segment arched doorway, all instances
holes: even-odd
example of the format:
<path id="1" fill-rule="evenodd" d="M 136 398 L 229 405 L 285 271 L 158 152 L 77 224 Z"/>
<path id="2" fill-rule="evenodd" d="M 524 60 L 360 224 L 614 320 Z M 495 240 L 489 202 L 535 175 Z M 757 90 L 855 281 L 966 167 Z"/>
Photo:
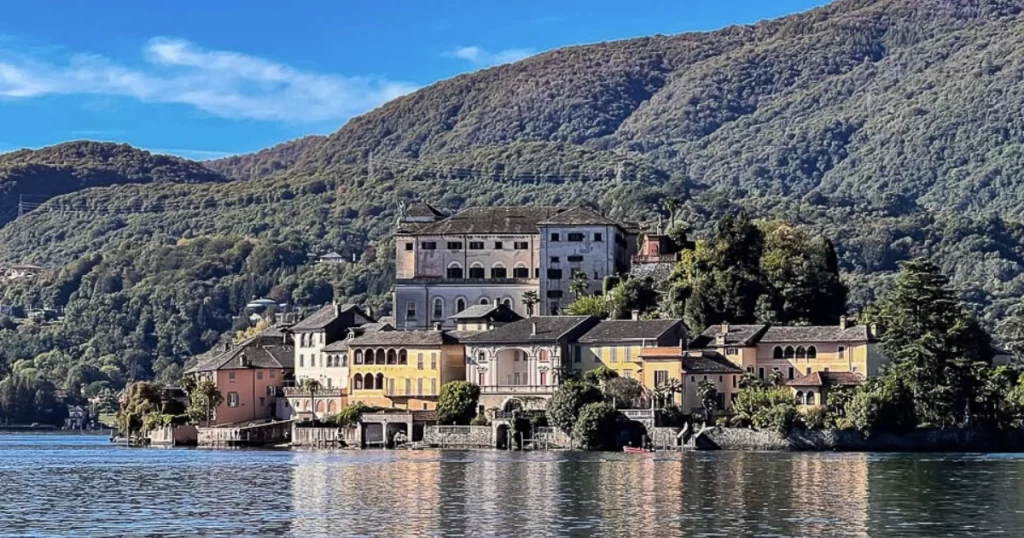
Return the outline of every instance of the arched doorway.
<path id="1" fill-rule="evenodd" d="M 647 429 L 641 422 L 635 421 L 628 421 L 620 432 L 619 437 L 618 444 L 622 446 L 627 446 L 640 448 L 644 446 L 647 441 L 650 441 Z"/>
<path id="2" fill-rule="evenodd" d="M 386 446 L 393 448 L 398 445 L 410 442 L 408 427 L 407 423 L 395 423 L 388 423 L 386 426 Z"/>
<path id="3" fill-rule="evenodd" d="M 496 448 L 504 450 L 508 448 L 509 446 L 510 427 L 506 424 L 502 424 L 497 427 L 496 436 Z"/>
<path id="4" fill-rule="evenodd" d="M 508 412 L 519 411 L 524 410 L 523 402 L 517 398 L 512 398 L 507 400 L 503 406 L 502 411 Z"/>

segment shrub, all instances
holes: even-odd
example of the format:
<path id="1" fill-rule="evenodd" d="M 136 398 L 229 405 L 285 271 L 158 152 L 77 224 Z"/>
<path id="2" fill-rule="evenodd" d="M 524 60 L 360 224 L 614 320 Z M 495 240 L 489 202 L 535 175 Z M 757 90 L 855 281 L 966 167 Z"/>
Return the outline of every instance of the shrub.
<path id="1" fill-rule="evenodd" d="M 586 371 L 583 377 L 584 381 L 599 386 L 606 382 L 619 377 L 619 374 L 615 371 L 605 366 L 602 366 Z"/>
<path id="2" fill-rule="evenodd" d="M 603 390 L 607 399 L 613 401 L 617 408 L 623 409 L 635 407 L 640 401 L 643 390 L 642 386 L 638 380 L 630 378 L 617 377 L 608 380 L 604 383 Z"/>
<path id="3" fill-rule="evenodd" d="M 452 381 L 443 385 L 440 392 L 436 409 L 438 422 L 442 424 L 469 424 L 476 415 L 480 392 L 479 385 L 464 381 Z"/>
<path id="4" fill-rule="evenodd" d="M 741 390 L 733 403 L 733 409 L 737 420 L 745 422 L 759 429 L 766 429 L 785 434 L 789 432 L 797 416 L 795 400 L 790 390 L 783 387 L 765 387 L 751 386 Z"/>
<path id="5" fill-rule="evenodd" d="M 469 425 L 478 426 L 490 426 L 490 421 L 484 411 L 480 411 L 472 420 Z"/>
<path id="6" fill-rule="evenodd" d="M 574 427 L 583 407 L 589 404 L 603 401 L 603 394 L 593 385 L 579 381 L 570 381 L 562 384 L 555 392 L 547 404 L 546 412 L 548 420 L 552 425 L 569 435 L 573 435 Z"/>
<path id="7" fill-rule="evenodd" d="M 789 433 L 797 417 L 797 412 L 794 403 L 780 403 L 759 412 L 755 417 L 753 423 L 756 428 L 773 431 L 784 435 Z"/>
<path id="8" fill-rule="evenodd" d="M 805 408 L 801 413 L 800 420 L 805 428 L 810 429 L 823 429 L 828 425 L 826 409 L 819 407 Z"/>
<path id="9" fill-rule="evenodd" d="M 361 402 L 356 402 L 346 406 L 336 415 L 327 420 L 341 428 L 349 426 L 358 422 L 360 415 L 364 413 L 370 413 L 380 411 L 381 407 L 367 405 Z"/>
<path id="10" fill-rule="evenodd" d="M 579 447 L 589 450 L 609 449 L 614 448 L 619 422 L 621 416 L 611 404 L 604 402 L 586 404 L 581 410 L 578 418 L 573 428 L 573 439 Z"/>

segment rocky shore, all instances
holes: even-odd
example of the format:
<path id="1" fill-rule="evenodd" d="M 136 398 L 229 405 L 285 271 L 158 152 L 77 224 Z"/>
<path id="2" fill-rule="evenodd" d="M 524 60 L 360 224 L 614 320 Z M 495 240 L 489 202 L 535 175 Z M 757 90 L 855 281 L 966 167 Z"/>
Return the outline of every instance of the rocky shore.
<path id="1" fill-rule="evenodd" d="M 919 429 L 910 433 L 898 434 L 883 433 L 867 436 L 858 431 L 838 430 L 810 430 L 796 429 L 786 436 L 770 431 L 758 431 L 742 428 L 709 428 L 697 434 L 693 444 L 697 450 L 797 451 L 870 451 L 893 452 L 1024 452 L 1024 431 L 995 431 L 972 429 Z"/>

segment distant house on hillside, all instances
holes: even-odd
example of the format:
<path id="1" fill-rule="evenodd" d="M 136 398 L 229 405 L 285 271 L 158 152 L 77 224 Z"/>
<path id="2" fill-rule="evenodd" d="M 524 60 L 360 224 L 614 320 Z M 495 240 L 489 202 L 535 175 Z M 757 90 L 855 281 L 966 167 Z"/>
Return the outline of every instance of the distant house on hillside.
<path id="1" fill-rule="evenodd" d="M 319 256 L 316 263 L 342 264 L 347 262 L 344 256 L 335 251 L 331 251 L 329 253 Z"/>
<path id="2" fill-rule="evenodd" d="M 14 264 L 3 267 L 3 277 L 7 280 L 14 280 L 26 278 L 33 278 L 45 271 L 44 267 L 32 264 Z"/>

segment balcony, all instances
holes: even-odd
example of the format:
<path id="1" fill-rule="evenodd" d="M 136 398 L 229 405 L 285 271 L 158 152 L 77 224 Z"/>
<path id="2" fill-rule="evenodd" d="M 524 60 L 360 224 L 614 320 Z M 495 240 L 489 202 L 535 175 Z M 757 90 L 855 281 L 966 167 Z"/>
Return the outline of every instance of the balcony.
<path id="1" fill-rule="evenodd" d="M 411 278 L 400 278 L 395 281 L 396 286 L 410 285 L 414 286 L 433 285 L 479 286 L 498 285 L 512 285 L 535 286 L 539 286 L 539 279 L 530 278 L 456 278 L 418 276 Z"/>
<path id="2" fill-rule="evenodd" d="M 393 388 L 386 388 L 383 392 L 386 397 L 428 397 L 435 398 L 439 395 L 434 391 L 430 391 L 427 389 L 420 390 L 415 388 L 411 388 L 407 390 L 403 387 L 397 387 Z"/>
<path id="3" fill-rule="evenodd" d="M 479 387 L 482 394 L 549 394 L 554 392 L 558 387 L 547 385 L 542 386 L 522 385 L 487 385 Z"/>
<path id="4" fill-rule="evenodd" d="M 319 398 L 332 397 L 339 397 L 344 394 L 344 390 L 336 387 L 322 387 L 315 392 L 315 397 Z M 301 387 L 284 387 L 283 392 L 286 397 L 310 397 L 310 394 Z"/>

